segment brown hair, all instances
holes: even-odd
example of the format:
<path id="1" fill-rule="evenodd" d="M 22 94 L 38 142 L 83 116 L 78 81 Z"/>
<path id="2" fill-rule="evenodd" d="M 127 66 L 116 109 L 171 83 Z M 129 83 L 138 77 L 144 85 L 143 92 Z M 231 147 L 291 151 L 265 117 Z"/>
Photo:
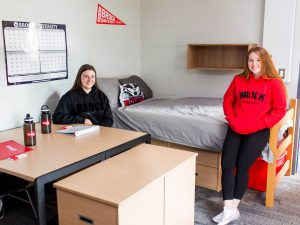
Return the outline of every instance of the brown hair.
<path id="1" fill-rule="evenodd" d="M 247 79 L 249 79 L 249 75 L 251 72 L 248 66 L 248 62 L 249 56 L 251 53 L 256 53 L 260 59 L 261 61 L 261 70 L 262 78 L 265 79 L 277 79 L 281 82 L 285 89 L 286 92 L 286 90 L 285 86 L 268 52 L 265 48 L 261 47 L 252 47 L 248 52 L 246 58 L 245 70 L 241 73 L 238 75 L 244 77 Z"/>
<path id="2" fill-rule="evenodd" d="M 85 71 L 89 70 L 93 70 L 95 73 L 95 74 L 97 78 L 97 74 L 95 68 L 91 65 L 87 64 L 83 64 L 85 65 L 82 65 L 79 69 L 77 73 L 77 75 L 72 88 L 70 89 L 73 90 L 78 90 L 82 88 L 81 78 L 81 74 Z M 99 89 L 97 82 L 97 79 L 95 79 L 95 83 L 93 87 L 97 88 L 96 89 L 96 90 L 100 90 Z"/>

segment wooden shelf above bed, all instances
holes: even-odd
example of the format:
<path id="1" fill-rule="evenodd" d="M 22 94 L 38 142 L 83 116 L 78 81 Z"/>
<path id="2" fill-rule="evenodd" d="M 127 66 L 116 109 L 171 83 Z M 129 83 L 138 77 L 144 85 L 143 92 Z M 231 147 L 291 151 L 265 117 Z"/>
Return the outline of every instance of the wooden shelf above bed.
<path id="1" fill-rule="evenodd" d="M 245 58 L 249 49 L 258 45 L 254 44 L 188 44 L 187 65 L 187 69 L 210 69 L 227 70 L 244 69 L 245 63 Z"/>

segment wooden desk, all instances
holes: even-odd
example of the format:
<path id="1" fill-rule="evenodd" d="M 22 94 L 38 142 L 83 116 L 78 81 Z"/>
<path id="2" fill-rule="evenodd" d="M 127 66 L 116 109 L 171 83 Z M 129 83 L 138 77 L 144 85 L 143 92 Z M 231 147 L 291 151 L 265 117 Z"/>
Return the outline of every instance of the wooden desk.
<path id="1" fill-rule="evenodd" d="M 38 217 L 38 223 L 41 225 L 46 225 L 45 192 L 44 188 L 45 184 L 52 182 L 96 163 L 104 160 L 114 155 L 127 150 L 132 147 L 144 142 L 150 142 L 150 135 L 144 133 L 129 131 L 113 128 L 101 127 L 99 132 L 94 132 L 76 137 L 55 133 L 55 131 L 61 128 L 61 125 L 52 125 L 52 134 L 42 134 L 40 131 L 40 126 L 36 124 L 37 132 L 37 145 L 33 147 L 33 150 L 27 153 L 29 155 L 25 158 L 22 158 L 15 161 L 7 160 L 0 160 L 0 171 L 32 182 L 34 183 L 36 198 L 36 206 Z M 18 128 L 11 130 L 0 132 L 0 141 L 14 140 L 19 143 L 23 144 L 23 128 Z"/>
<path id="2" fill-rule="evenodd" d="M 59 219 L 59 225 L 74 225 L 85 224 L 108 225 L 194 225 L 195 180 L 194 176 L 195 172 L 195 164 L 197 153 L 195 153 L 167 148 L 153 145 L 141 144 L 126 152 L 77 173 L 57 182 L 53 185 L 57 188 Z"/>

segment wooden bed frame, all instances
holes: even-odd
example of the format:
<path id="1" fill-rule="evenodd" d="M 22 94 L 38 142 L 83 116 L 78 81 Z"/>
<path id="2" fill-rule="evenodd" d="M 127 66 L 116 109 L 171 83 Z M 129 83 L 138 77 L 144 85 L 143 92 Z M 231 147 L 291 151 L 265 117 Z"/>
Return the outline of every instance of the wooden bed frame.
<path id="1" fill-rule="evenodd" d="M 268 163 L 267 183 L 266 194 L 266 201 L 265 203 L 266 207 L 273 207 L 276 187 L 283 175 L 290 176 L 291 174 L 293 155 L 294 138 L 296 122 L 296 118 L 297 100 L 295 99 L 291 99 L 290 104 L 290 108 L 284 117 L 275 125 L 271 128 L 269 144 L 274 156 L 274 159 L 272 163 Z M 288 136 L 278 145 L 278 131 L 290 118 L 293 122 L 293 126 L 288 128 Z M 286 161 L 280 171 L 276 174 L 276 161 L 282 154 L 287 149 Z"/>
<path id="2" fill-rule="evenodd" d="M 276 187 L 280 180 L 282 176 L 286 175 L 287 176 L 291 175 L 292 162 L 293 156 L 293 148 L 295 128 L 297 102 L 295 98 L 290 101 L 290 108 L 284 117 L 275 125 L 271 129 L 270 134 L 270 138 L 269 143 L 273 153 L 274 157 L 273 163 L 268 163 L 267 185 L 266 192 L 266 201 L 265 203 L 266 207 L 273 207 Z M 221 191 L 221 152 L 208 151 L 208 150 L 181 145 L 164 141 L 152 139 L 152 144 L 162 146 L 178 149 L 197 152 L 198 154 L 196 161 L 196 185 L 199 186 L 218 191 Z M 278 145 L 278 131 L 289 119 L 293 119 L 293 127 L 288 128 L 288 135 L 283 142 Z M 287 149 L 286 161 L 284 165 L 276 175 L 276 161 L 282 154 Z"/>

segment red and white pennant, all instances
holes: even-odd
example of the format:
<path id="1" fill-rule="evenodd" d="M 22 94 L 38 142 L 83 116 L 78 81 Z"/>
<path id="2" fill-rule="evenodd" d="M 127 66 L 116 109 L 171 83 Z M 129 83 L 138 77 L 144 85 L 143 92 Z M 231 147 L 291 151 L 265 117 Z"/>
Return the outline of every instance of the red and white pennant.
<path id="1" fill-rule="evenodd" d="M 97 18 L 96 23 L 98 24 L 102 24 L 119 25 L 126 25 L 125 23 L 115 16 L 110 12 L 102 6 L 99 4 L 98 3 L 97 12 Z"/>

